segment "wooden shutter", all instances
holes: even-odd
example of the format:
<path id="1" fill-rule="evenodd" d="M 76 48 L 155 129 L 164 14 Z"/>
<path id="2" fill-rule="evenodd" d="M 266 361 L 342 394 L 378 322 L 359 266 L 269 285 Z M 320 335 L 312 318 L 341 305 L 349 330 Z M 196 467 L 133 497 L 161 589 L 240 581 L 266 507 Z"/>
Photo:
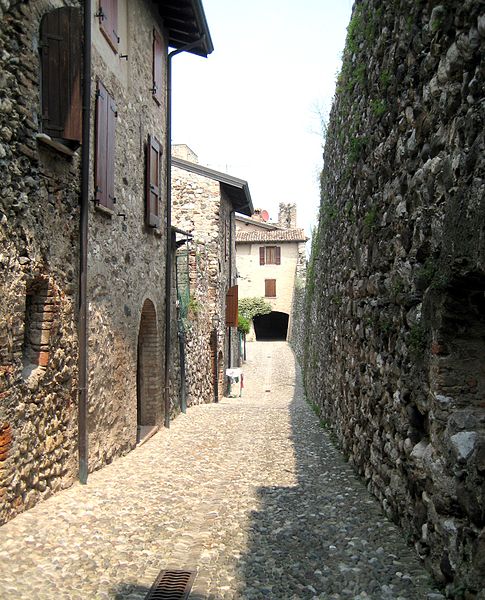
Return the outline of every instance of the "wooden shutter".
<path id="1" fill-rule="evenodd" d="M 237 327 L 238 323 L 238 285 L 229 288 L 226 297 L 226 327 Z"/>
<path id="2" fill-rule="evenodd" d="M 115 194 L 115 133 L 117 113 L 116 105 L 114 100 L 108 93 L 108 105 L 107 109 L 108 113 L 107 122 L 108 127 L 107 134 L 107 170 L 106 174 L 108 201 L 107 207 L 112 209 L 113 205 L 116 201 Z"/>
<path id="3" fill-rule="evenodd" d="M 80 9 L 63 7 L 49 12 L 43 16 L 40 28 L 41 71 L 42 131 L 51 137 L 73 143 L 77 146 L 81 140 L 81 50 L 82 28 Z"/>
<path id="4" fill-rule="evenodd" d="M 163 63 L 164 51 L 161 36 L 154 28 L 153 33 L 153 85 L 152 94 L 155 101 L 160 105 L 162 101 L 163 81 L 162 77 L 163 73 Z"/>
<path id="5" fill-rule="evenodd" d="M 117 115 L 114 100 L 109 94 L 101 82 L 98 82 L 96 98 L 96 139 L 95 162 L 95 194 L 96 200 L 99 204 L 112 210 L 115 201 L 114 188 L 115 131 L 116 117 Z"/>
<path id="6" fill-rule="evenodd" d="M 260 247 L 259 249 L 260 261 L 260 265 L 264 265 L 265 263 L 265 247 Z"/>
<path id="7" fill-rule="evenodd" d="M 274 279 L 266 279 L 265 282 L 265 297 L 276 297 L 276 280 Z"/>
<path id="8" fill-rule="evenodd" d="M 276 265 L 280 265 L 281 263 L 281 247 L 276 246 L 275 249 L 275 263 Z"/>
<path id="9" fill-rule="evenodd" d="M 150 227 L 160 227 L 160 205 L 161 183 L 161 163 L 162 149 L 160 144 L 156 138 L 150 135 L 148 139 L 146 159 L 146 189 L 145 218 L 146 224 Z"/>
<path id="10" fill-rule="evenodd" d="M 117 30 L 118 30 L 118 0 L 100 0 L 99 5 L 100 22 L 100 28 L 113 50 L 117 53 L 119 41 Z"/>

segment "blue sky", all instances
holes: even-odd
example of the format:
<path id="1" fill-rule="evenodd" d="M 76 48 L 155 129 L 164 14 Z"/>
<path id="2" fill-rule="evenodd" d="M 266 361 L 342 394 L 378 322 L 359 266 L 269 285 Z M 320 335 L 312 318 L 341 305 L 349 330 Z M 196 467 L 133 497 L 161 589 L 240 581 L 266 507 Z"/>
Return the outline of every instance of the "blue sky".
<path id="1" fill-rule="evenodd" d="M 318 174 L 322 165 L 322 150 L 318 110 L 330 110 L 353 0 L 302 0 L 298 3 L 287 0 L 203 0 L 204 7 L 215 50 L 207 59 L 185 54 L 178 55 L 173 62 L 173 143 L 186 143 L 198 156 L 201 163 L 248 181 L 254 207 L 267 209 L 271 217 L 276 220 L 279 202 L 297 202 L 299 224 L 309 230 L 315 219 L 319 201 Z"/>

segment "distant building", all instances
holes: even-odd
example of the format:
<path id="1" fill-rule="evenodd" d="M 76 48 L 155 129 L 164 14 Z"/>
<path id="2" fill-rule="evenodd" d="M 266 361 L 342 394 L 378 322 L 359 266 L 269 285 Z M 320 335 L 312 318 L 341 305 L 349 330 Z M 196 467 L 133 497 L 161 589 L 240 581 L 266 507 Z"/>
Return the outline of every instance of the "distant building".
<path id="1" fill-rule="evenodd" d="M 251 218 L 236 216 L 236 250 L 239 290 L 239 297 L 263 297 L 273 306 L 273 311 L 268 315 L 254 318 L 254 334 L 257 339 L 287 339 L 291 326 L 295 289 L 298 279 L 304 279 L 306 264 L 305 246 L 307 238 L 303 229 L 297 227 L 296 218 L 296 204 L 282 204 L 279 208 L 279 215 L 277 224 L 268 222 L 269 215 L 266 211 L 257 209 Z"/>

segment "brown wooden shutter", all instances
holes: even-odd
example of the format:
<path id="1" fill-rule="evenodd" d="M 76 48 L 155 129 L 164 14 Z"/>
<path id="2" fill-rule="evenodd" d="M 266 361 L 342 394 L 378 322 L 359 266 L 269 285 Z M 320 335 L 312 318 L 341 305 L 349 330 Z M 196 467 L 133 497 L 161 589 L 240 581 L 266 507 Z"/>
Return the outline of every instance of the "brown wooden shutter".
<path id="1" fill-rule="evenodd" d="M 108 112 L 107 123 L 108 127 L 107 134 L 107 171 L 106 176 L 107 186 L 108 202 L 107 207 L 111 209 L 116 201 L 115 194 L 115 133 L 117 114 L 117 109 L 114 99 L 108 94 Z"/>
<path id="2" fill-rule="evenodd" d="M 115 132 L 116 116 L 116 106 L 113 99 L 109 94 L 101 82 L 98 82 L 96 101 L 96 140 L 95 163 L 95 194 L 96 200 L 99 204 L 112 210 L 115 201 L 114 186 Z"/>
<path id="3" fill-rule="evenodd" d="M 161 168 L 161 163 L 162 149 L 160 144 L 156 138 L 150 135 L 148 139 L 146 161 L 146 189 L 145 218 L 146 224 L 150 227 L 160 227 L 160 222 Z"/>
<path id="4" fill-rule="evenodd" d="M 118 0 L 100 0 L 99 4 L 100 22 L 100 28 L 113 50 L 117 52 L 119 43 L 118 30 Z"/>
<path id="5" fill-rule="evenodd" d="M 265 263 L 265 247 L 261 247 L 259 248 L 260 260 L 260 265 L 264 265 Z"/>
<path id="6" fill-rule="evenodd" d="M 238 323 L 238 285 L 229 288 L 226 295 L 226 327 L 237 327 Z"/>
<path id="7" fill-rule="evenodd" d="M 275 249 L 275 261 L 276 265 L 280 265 L 281 263 L 281 247 L 276 246 Z"/>
<path id="8" fill-rule="evenodd" d="M 276 297 L 276 280 L 274 279 L 266 279 L 265 282 L 265 297 Z"/>
<path id="9" fill-rule="evenodd" d="M 81 142 L 81 49 L 82 29 L 81 18 L 79 9 L 63 7 L 49 12 L 43 16 L 40 28 L 41 71 L 42 131 L 53 138 L 59 139 L 77 145 Z"/>
<path id="10" fill-rule="evenodd" d="M 161 36 L 154 28 L 153 33 L 153 87 L 152 94 L 155 101 L 160 105 L 162 101 L 163 81 L 162 74 L 163 76 L 163 63 L 164 51 Z"/>

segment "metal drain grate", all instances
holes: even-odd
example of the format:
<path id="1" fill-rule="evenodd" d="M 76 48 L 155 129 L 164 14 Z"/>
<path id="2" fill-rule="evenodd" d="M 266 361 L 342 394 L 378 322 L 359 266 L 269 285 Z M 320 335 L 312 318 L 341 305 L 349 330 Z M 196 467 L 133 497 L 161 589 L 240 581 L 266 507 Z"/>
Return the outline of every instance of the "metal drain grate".
<path id="1" fill-rule="evenodd" d="M 162 570 L 155 581 L 144 600 L 187 600 L 189 596 L 196 575 L 196 571 L 188 570 Z"/>

